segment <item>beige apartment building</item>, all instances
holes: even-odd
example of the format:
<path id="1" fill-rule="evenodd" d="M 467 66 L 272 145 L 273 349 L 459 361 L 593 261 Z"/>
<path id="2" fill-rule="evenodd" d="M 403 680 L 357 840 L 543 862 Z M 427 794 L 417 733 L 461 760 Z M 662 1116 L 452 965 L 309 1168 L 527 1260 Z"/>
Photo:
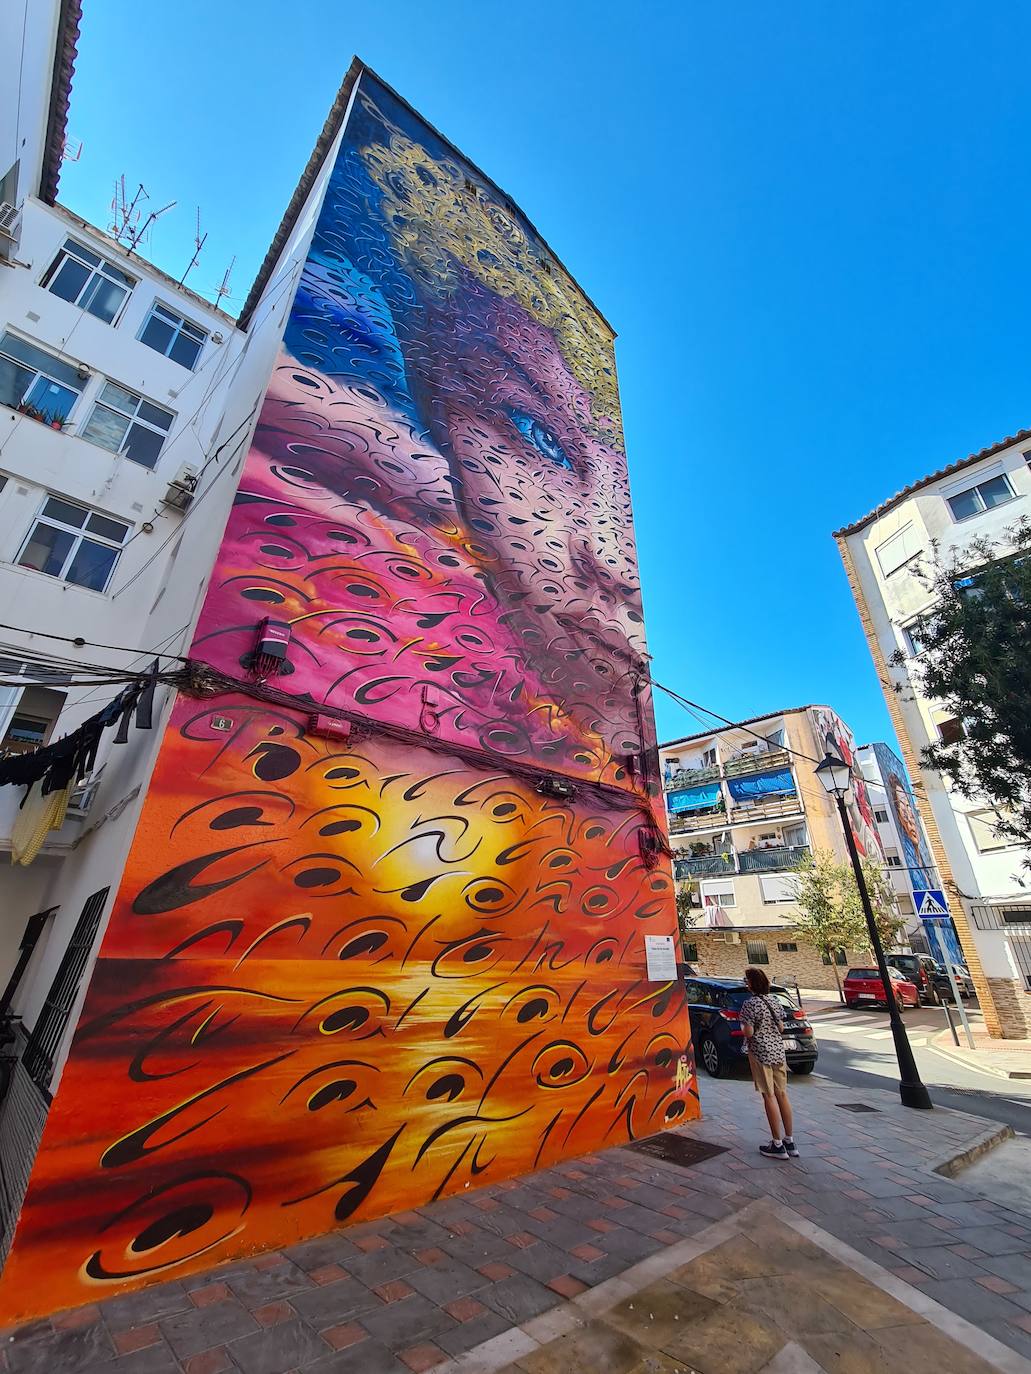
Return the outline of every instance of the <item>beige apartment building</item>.
<path id="1" fill-rule="evenodd" d="M 713 976 L 739 976 L 748 965 L 765 966 L 773 981 L 797 981 L 800 987 L 833 989 L 837 984 L 831 960 L 801 939 L 795 927 L 798 862 L 813 849 L 829 850 L 843 861 L 848 857 L 838 813 L 815 774 L 816 763 L 832 748 L 852 764 L 857 750 L 850 730 L 830 707 L 808 704 L 662 744 L 660 758 L 675 873 L 680 891 L 690 891 L 695 922 L 686 933 L 685 955 L 698 971 Z M 849 806 L 853 827 L 861 848 L 885 861 L 865 783 L 856 763 L 857 779 Z M 852 951 L 837 951 L 836 961 L 842 968 L 851 961 Z"/>
<path id="2" fill-rule="evenodd" d="M 963 726 L 937 703 L 915 692 L 909 667 L 921 654 L 920 623 L 932 604 L 919 570 L 935 543 L 945 557 L 985 537 L 996 543 L 1004 557 L 1008 531 L 1019 518 L 1031 515 L 1031 431 L 1025 430 L 913 483 L 858 521 L 834 532 L 904 759 L 914 783 L 915 795 L 990 1034 L 1007 1038 L 1026 1038 L 1031 1030 L 1031 878 L 1028 849 L 996 834 L 997 816 L 990 798 L 971 800 L 957 795 L 939 774 L 923 766 L 922 750 L 934 741 L 954 739 Z M 902 667 L 891 662 L 897 650 L 905 657 Z"/>

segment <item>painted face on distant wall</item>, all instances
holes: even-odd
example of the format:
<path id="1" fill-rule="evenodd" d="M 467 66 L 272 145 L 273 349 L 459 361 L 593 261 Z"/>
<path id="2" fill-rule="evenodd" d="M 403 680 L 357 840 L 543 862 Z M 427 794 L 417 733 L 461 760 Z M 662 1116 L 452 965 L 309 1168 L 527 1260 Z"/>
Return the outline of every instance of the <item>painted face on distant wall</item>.
<path id="1" fill-rule="evenodd" d="M 889 779 L 894 799 L 896 813 L 900 827 L 916 848 L 920 848 L 922 842 L 918 822 L 907 790 L 898 777 L 894 775 Z"/>
<path id="2" fill-rule="evenodd" d="M 336 705 L 434 728 L 436 734 L 572 773 L 618 783 L 627 777 L 624 756 L 641 751 L 642 620 L 626 465 L 619 423 L 611 333 L 558 264 L 488 183 L 472 182 L 442 146 L 433 150 L 402 132 L 370 97 L 360 97 L 352 116 L 355 145 L 338 160 L 258 431 L 241 502 L 229 523 L 227 560 L 201 620 L 200 651 L 230 667 L 246 660 L 255 599 L 292 624 L 295 639 L 284 687 Z"/>

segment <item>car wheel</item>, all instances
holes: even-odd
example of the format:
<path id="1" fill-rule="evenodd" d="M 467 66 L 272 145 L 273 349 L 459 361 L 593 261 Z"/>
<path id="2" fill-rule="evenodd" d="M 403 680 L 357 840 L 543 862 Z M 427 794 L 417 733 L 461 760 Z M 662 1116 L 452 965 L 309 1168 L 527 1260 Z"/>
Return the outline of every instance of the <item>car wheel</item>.
<path id="1" fill-rule="evenodd" d="M 808 1075 L 813 1073 L 815 1066 L 815 1061 L 791 1065 L 790 1070 L 792 1074 L 803 1076 Z"/>
<path id="2" fill-rule="evenodd" d="M 900 1016 L 905 1013 L 907 1006 L 903 996 L 899 995 L 896 999 L 896 1008 Z"/>
<path id="3" fill-rule="evenodd" d="M 725 1070 L 723 1060 L 718 1047 L 711 1037 L 707 1036 L 700 1041 L 699 1054 L 702 1064 L 709 1076 L 716 1078 L 721 1077 Z"/>
<path id="4" fill-rule="evenodd" d="M 858 1005 L 857 1001 L 850 1001 L 846 1000 L 845 1004 L 847 1009 L 853 1010 L 857 1009 Z"/>

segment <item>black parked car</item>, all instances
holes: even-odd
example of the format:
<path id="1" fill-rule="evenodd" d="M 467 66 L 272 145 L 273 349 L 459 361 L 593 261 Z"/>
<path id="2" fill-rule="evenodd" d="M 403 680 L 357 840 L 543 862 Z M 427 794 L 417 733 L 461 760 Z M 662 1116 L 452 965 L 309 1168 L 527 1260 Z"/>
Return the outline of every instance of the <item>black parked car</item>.
<path id="1" fill-rule="evenodd" d="M 702 977 L 696 975 L 683 978 L 689 1004 L 692 1037 L 696 1058 L 711 1077 L 727 1075 L 734 1067 L 747 1065 L 744 1035 L 740 1021 L 740 1008 L 751 994 L 740 980 Z M 787 1064 L 794 1074 L 812 1073 L 818 1057 L 818 1049 L 811 1023 L 782 986 L 773 984 L 770 992 L 784 1010 L 784 1033 Z"/>
<path id="2" fill-rule="evenodd" d="M 909 953 L 890 953 L 885 956 L 888 967 L 893 967 L 903 974 L 907 980 L 916 985 L 921 1003 L 935 1004 L 938 1000 L 936 982 L 937 962 L 928 955 Z"/>
<path id="3" fill-rule="evenodd" d="M 957 987 L 962 999 L 967 1000 L 974 998 L 975 992 L 973 981 L 968 971 L 963 965 L 953 964 L 952 966 Z M 937 964 L 935 974 L 935 984 L 939 1000 L 949 1002 L 953 1000 L 952 990 L 946 967 L 941 964 Z"/>

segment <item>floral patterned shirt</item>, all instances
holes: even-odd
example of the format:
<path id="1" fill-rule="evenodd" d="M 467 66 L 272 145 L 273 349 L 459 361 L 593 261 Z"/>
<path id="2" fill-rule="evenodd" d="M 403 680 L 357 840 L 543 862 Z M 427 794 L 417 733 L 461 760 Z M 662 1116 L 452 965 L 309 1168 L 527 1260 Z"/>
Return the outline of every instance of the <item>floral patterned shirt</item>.
<path id="1" fill-rule="evenodd" d="M 751 1025 L 752 1033 L 747 1042 L 747 1050 L 760 1064 L 774 1066 L 786 1063 L 782 1031 L 783 1023 L 783 1011 L 776 999 L 768 995 L 763 996 L 753 995 L 744 1002 L 739 1013 L 741 1021 Z"/>

